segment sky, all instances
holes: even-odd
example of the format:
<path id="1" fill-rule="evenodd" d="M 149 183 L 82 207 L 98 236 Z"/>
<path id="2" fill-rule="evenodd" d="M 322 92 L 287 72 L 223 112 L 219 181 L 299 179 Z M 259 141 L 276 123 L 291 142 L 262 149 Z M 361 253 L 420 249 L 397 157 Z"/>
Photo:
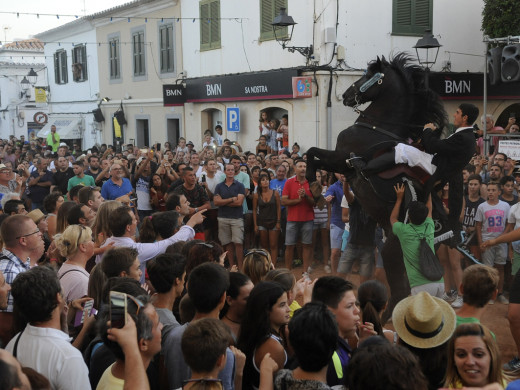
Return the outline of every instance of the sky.
<path id="1" fill-rule="evenodd" d="M 45 16 L 41 15 L 38 19 L 36 15 L 23 15 L 23 13 L 41 13 L 65 15 L 68 14 L 82 16 L 94 13 L 126 3 L 132 0 L 48 0 L 44 1 L 40 0 L 2 0 L 0 3 L 0 40 L 2 43 L 17 40 L 27 39 L 36 34 L 60 26 L 76 19 L 72 17 L 59 16 L 59 20 L 56 16 Z M 7 14 L 4 12 L 9 12 L 20 13 L 19 17 L 15 14 Z"/>

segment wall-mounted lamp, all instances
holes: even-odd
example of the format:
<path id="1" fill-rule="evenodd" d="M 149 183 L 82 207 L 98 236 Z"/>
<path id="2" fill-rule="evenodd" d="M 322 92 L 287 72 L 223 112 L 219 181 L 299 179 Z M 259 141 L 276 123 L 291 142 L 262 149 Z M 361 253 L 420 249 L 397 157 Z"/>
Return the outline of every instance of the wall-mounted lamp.
<path id="1" fill-rule="evenodd" d="M 272 23 L 274 36 L 276 41 L 281 44 L 283 49 L 287 49 L 288 51 L 292 53 L 296 51 L 303 55 L 308 61 L 313 54 L 313 47 L 312 45 L 305 47 L 287 46 L 287 42 L 291 41 L 294 28 L 296 23 L 291 16 L 287 15 L 286 8 L 281 7 L 280 10 L 280 14 L 276 16 Z"/>
<path id="2" fill-rule="evenodd" d="M 21 98 L 25 97 L 29 98 L 30 96 L 30 87 L 34 87 L 38 77 L 37 73 L 35 72 L 33 68 L 31 68 L 27 75 L 28 76 L 24 76 L 20 83 L 21 90 L 20 97 Z"/>

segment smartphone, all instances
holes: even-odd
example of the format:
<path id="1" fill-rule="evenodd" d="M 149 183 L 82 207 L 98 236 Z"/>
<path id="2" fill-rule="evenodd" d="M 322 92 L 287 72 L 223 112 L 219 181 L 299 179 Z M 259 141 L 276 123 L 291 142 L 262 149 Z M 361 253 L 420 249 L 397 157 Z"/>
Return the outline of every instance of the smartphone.
<path id="1" fill-rule="evenodd" d="M 202 175 L 201 181 L 204 182 L 206 182 L 206 175 Z"/>
<path id="2" fill-rule="evenodd" d="M 516 113 L 512 112 L 511 112 L 509 117 L 512 118 L 516 118 Z"/>
<path id="3" fill-rule="evenodd" d="M 122 328 L 126 324 L 127 308 L 127 294 L 114 291 L 110 291 L 110 319 L 112 328 Z"/>
<path id="4" fill-rule="evenodd" d="M 148 149 L 144 148 L 142 148 L 141 150 L 140 148 L 141 154 L 145 154 L 148 153 Z"/>
<path id="5" fill-rule="evenodd" d="M 159 151 L 161 150 L 161 143 L 156 143 L 156 150 Z"/>
<path id="6" fill-rule="evenodd" d="M 85 303 L 82 311 L 77 310 L 75 319 L 74 326 L 77 327 L 84 323 L 85 319 L 91 316 L 91 314 L 97 314 L 97 310 L 93 308 L 94 301 L 93 299 L 86 302 Z"/>

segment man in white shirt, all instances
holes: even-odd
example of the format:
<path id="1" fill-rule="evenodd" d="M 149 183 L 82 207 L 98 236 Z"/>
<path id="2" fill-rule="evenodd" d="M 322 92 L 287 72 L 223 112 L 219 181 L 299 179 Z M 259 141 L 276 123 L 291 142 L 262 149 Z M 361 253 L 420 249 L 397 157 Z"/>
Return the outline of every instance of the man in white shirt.
<path id="1" fill-rule="evenodd" d="M 55 271 L 47 267 L 35 267 L 18 275 L 12 285 L 12 292 L 15 307 L 28 322 L 26 328 L 15 336 L 5 348 L 18 359 L 22 366 L 29 367 L 46 377 L 50 381 L 52 389 L 83 390 L 91 388 L 88 376 L 88 369 L 79 350 L 71 345 L 69 335 L 62 330 L 62 317 L 66 316 L 65 309 L 65 300 L 61 294 L 61 286 Z"/>
<path id="2" fill-rule="evenodd" d="M 178 241 L 188 241 L 193 239 L 195 235 L 194 226 L 203 222 L 203 210 L 196 212 L 178 232 L 170 237 L 163 240 L 152 243 L 136 243 L 134 239 L 137 227 L 137 220 L 131 209 L 127 206 L 121 206 L 110 213 L 109 220 L 109 226 L 113 235 L 106 240 L 102 247 L 109 245 L 113 242 L 115 247 L 130 247 L 137 250 L 142 272 L 141 283 L 144 283 L 145 267 L 145 262 L 164 252 L 170 245 Z M 96 256 L 96 264 L 101 261 L 102 255 Z"/>

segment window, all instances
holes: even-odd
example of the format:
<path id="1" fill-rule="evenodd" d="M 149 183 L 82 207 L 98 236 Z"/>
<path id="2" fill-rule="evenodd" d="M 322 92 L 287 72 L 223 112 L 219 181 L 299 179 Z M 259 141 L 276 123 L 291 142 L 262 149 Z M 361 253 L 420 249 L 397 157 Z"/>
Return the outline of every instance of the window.
<path id="1" fill-rule="evenodd" d="M 120 74 L 120 40 L 118 36 L 113 38 L 109 38 L 108 43 L 109 41 L 109 65 L 110 79 L 115 80 L 120 79 L 121 75 Z"/>
<path id="2" fill-rule="evenodd" d="M 392 30 L 393 34 L 404 35 L 415 35 L 422 36 L 426 29 L 432 29 L 433 0 L 393 0 Z"/>
<path id="3" fill-rule="evenodd" d="M 68 82 L 67 65 L 67 55 L 65 50 L 58 50 L 54 55 L 54 60 L 55 82 L 57 84 L 65 84 Z"/>
<path id="4" fill-rule="evenodd" d="M 220 0 L 205 0 L 200 2 L 200 47 L 201 51 L 216 49 L 221 48 L 220 27 Z"/>
<path id="5" fill-rule="evenodd" d="M 174 46 L 173 39 L 174 41 L 173 32 L 173 24 L 169 24 L 167 25 L 161 25 L 159 29 L 160 39 L 160 72 L 165 73 L 174 72 L 174 52 L 173 48 Z"/>
<path id="6" fill-rule="evenodd" d="M 132 34 L 133 50 L 133 72 L 134 76 L 142 76 L 146 74 L 145 63 L 145 48 L 144 35 L 144 31 L 137 31 Z"/>
<path id="7" fill-rule="evenodd" d="M 73 48 L 72 53 L 72 68 L 73 80 L 76 82 L 82 82 L 88 79 L 87 72 L 87 64 L 86 45 L 78 45 Z"/>
<path id="8" fill-rule="evenodd" d="M 260 36 L 260 40 L 271 40 L 275 38 L 273 31 L 273 27 L 271 24 L 276 16 L 280 13 L 280 8 L 287 8 L 287 0 L 261 0 L 260 3 L 261 27 Z M 280 37 L 287 37 L 288 33 L 287 27 L 284 27 L 280 32 Z M 277 34 L 278 36 L 278 29 Z"/>

